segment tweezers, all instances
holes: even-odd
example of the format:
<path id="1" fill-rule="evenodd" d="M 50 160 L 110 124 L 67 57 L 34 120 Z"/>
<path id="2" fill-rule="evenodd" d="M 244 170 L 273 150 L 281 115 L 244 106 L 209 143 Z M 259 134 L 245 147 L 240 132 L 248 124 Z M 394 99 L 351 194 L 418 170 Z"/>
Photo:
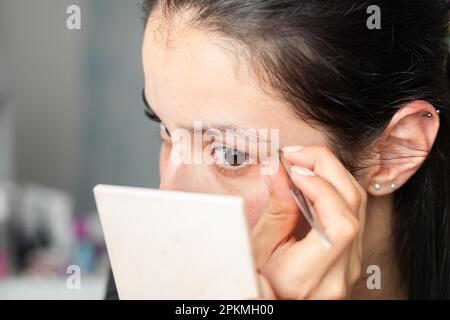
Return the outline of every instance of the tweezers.
<path id="1" fill-rule="evenodd" d="M 300 210 L 310 226 L 313 229 L 318 233 L 322 241 L 326 248 L 330 248 L 332 244 L 325 234 L 317 216 L 315 210 L 309 200 L 303 194 L 295 185 L 292 180 L 291 175 L 291 166 L 282 155 L 283 151 L 278 149 L 279 160 L 282 165 L 288 174 L 291 194 Z"/>

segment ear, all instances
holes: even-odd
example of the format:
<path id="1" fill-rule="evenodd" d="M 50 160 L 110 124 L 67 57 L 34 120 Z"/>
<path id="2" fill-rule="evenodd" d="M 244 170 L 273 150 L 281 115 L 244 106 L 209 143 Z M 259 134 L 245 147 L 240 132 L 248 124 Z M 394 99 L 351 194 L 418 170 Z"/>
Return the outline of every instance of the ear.
<path id="1" fill-rule="evenodd" d="M 364 178 L 364 187 L 368 193 L 377 196 L 385 195 L 393 192 L 399 188 L 410 178 L 414 175 L 421 166 L 427 157 L 434 143 L 440 126 L 439 115 L 435 108 L 430 103 L 420 100 L 416 100 L 405 105 L 398 110 L 381 136 L 375 147 L 377 152 L 374 161 L 374 165 L 370 167 Z"/>

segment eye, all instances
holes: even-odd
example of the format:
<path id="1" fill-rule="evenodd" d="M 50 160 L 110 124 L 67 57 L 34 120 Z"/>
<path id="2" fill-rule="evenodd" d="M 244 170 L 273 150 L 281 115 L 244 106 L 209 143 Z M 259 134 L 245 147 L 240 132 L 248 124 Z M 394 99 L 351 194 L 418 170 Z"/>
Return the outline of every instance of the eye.
<path id="1" fill-rule="evenodd" d="M 234 149 L 224 146 L 220 146 L 213 149 L 213 156 L 217 161 L 217 163 L 227 170 L 232 171 L 238 170 L 246 166 L 248 163 L 249 158 L 248 155 L 238 150 Z"/>

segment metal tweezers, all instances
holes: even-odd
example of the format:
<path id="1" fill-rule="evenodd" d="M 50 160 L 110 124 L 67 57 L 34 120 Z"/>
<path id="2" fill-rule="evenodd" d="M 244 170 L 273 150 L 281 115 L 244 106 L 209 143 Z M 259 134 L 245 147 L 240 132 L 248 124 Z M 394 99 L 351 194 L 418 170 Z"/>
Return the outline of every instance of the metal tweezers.
<path id="1" fill-rule="evenodd" d="M 279 158 L 280 162 L 288 174 L 291 193 L 297 205 L 312 229 L 316 230 L 324 244 L 326 248 L 330 248 L 332 244 L 323 231 L 323 228 L 318 218 L 312 205 L 306 196 L 305 197 L 301 191 L 297 189 L 291 178 L 290 174 L 291 170 L 291 166 L 282 155 L 282 150 L 278 150 Z"/>

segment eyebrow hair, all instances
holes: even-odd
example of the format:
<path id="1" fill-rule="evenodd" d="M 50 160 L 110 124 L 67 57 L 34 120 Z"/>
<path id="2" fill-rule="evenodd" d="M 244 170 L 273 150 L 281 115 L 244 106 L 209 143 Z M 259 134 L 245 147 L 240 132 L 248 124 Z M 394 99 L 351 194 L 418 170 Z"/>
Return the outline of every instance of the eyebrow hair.
<path id="1" fill-rule="evenodd" d="M 227 131 L 231 131 L 238 136 L 245 138 L 247 137 L 256 139 L 257 142 L 271 142 L 270 138 L 263 137 L 257 133 L 258 129 L 238 127 L 238 126 L 231 124 L 218 124 L 212 126 L 208 125 L 208 126 L 200 130 L 196 130 L 193 126 L 180 126 L 180 128 L 186 129 L 192 134 L 198 133 L 205 134 L 207 131 L 216 130 L 222 133 L 227 133 Z M 142 98 L 143 102 L 146 107 L 145 114 L 150 118 L 155 121 L 162 122 L 161 120 L 153 110 L 147 100 L 145 93 L 145 88 L 142 91 Z M 244 134 L 249 132 L 249 131 L 256 134 L 250 134 L 252 135 Z"/>
<path id="2" fill-rule="evenodd" d="M 211 133 L 211 131 L 218 131 L 223 134 L 228 132 L 226 131 L 232 131 L 233 134 L 238 137 L 254 139 L 258 142 L 270 142 L 271 140 L 264 137 L 258 134 L 256 129 L 246 128 L 239 127 L 231 124 L 216 124 L 218 125 L 208 126 L 200 130 L 196 130 L 193 126 L 187 127 L 182 127 L 187 130 L 193 134 L 197 132 L 202 134 L 208 133 L 214 136 L 214 133 Z"/>

